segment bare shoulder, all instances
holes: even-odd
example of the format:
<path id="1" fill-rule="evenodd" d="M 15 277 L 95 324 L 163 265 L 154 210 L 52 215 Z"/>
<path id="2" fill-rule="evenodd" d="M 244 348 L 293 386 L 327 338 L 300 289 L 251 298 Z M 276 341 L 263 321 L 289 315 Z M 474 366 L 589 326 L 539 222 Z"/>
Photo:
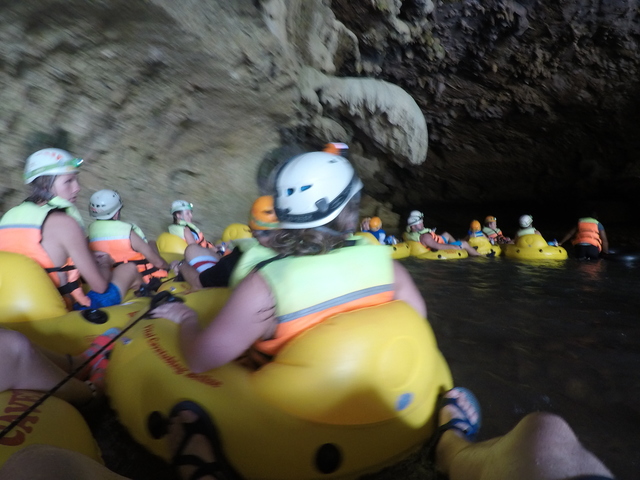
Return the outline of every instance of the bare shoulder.
<path id="1" fill-rule="evenodd" d="M 75 219 L 62 212 L 52 212 L 47 218 L 43 226 L 46 235 L 53 233 L 65 239 L 73 238 L 84 239 L 85 235 L 82 229 Z"/>
<path id="2" fill-rule="evenodd" d="M 275 303 L 270 287 L 261 275 L 256 272 L 251 272 L 237 287 L 232 296 L 240 301 L 249 301 L 249 302 L 262 307 Z"/>
<path id="3" fill-rule="evenodd" d="M 45 222 L 48 225 L 62 226 L 67 227 L 72 225 L 79 229 L 79 227 L 76 220 L 71 217 L 65 213 L 61 211 L 54 211 L 49 214 Z"/>

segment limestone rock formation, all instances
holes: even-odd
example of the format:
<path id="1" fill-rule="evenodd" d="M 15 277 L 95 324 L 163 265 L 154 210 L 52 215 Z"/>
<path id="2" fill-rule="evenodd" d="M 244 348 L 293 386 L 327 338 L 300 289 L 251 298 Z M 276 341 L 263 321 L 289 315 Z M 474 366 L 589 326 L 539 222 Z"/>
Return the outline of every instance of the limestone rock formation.
<path id="1" fill-rule="evenodd" d="M 365 180 L 367 194 L 400 214 L 438 202 L 505 202 L 526 206 L 550 201 L 580 203 L 591 199 L 636 203 L 634 192 L 640 184 L 640 168 L 636 162 L 639 16 L 634 4 L 625 1 L 565 0 L 556 1 L 526 0 L 374 0 L 366 3 L 347 0 L 242 0 L 234 1 L 106 0 L 98 3 L 75 0 L 27 0 L 0 5 L 0 135 L 0 160 L 4 175 L 0 181 L 0 212 L 24 198 L 20 174 L 25 156 L 52 135 L 62 138 L 73 152 L 86 158 L 81 205 L 95 188 L 117 188 L 126 200 L 126 216 L 154 236 L 164 229 L 171 200 L 181 196 L 196 203 L 196 219 L 213 238 L 230 222 L 242 221 L 258 189 L 255 180 L 273 150 L 293 143 L 307 149 L 319 148 L 328 141 L 348 142 L 351 156 Z"/>

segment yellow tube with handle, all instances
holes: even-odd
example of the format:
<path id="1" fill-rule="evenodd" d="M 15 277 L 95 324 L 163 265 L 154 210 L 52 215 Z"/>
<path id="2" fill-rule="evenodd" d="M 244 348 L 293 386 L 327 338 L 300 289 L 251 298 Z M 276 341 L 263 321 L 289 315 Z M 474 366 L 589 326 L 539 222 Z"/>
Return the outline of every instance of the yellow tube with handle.
<path id="1" fill-rule="evenodd" d="M 179 347 L 178 325 L 163 319 L 136 325 L 114 348 L 107 374 L 107 392 L 121 422 L 138 442 L 155 454 L 169 460 L 172 453 L 163 428 L 174 407 L 184 401 L 194 402 L 207 414 L 215 428 L 215 453 L 243 478 L 269 480 L 354 479 L 400 461 L 423 444 L 435 432 L 438 395 L 452 387 L 450 371 L 438 348 L 429 323 L 404 302 L 395 301 L 383 305 L 340 314 L 304 332 L 285 346 L 272 362 L 255 371 L 234 362 L 204 373 L 192 373 L 186 365 Z M 199 313 L 203 325 L 212 317 Z"/>

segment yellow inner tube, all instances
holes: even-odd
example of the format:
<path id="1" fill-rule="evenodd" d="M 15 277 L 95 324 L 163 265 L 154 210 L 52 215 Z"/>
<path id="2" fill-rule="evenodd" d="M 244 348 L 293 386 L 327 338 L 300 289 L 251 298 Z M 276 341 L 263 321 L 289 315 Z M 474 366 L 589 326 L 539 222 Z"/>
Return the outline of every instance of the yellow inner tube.
<path id="1" fill-rule="evenodd" d="M 125 341 L 116 343 L 107 374 L 108 393 L 113 407 L 134 438 L 154 453 L 166 459 L 171 458 L 167 441 L 151 427 L 156 419 L 168 416 L 174 405 L 185 400 L 194 401 L 206 411 L 217 429 L 225 458 L 246 479 L 287 480 L 355 478 L 395 463 L 420 446 L 434 433 L 437 397 L 453 385 L 449 369 L 438 349 L 429 323 L 403 302 L 396 302 L 338 315 L 305 332 L 288 344 L 271 363 L 256 371 L 251 371 L 234 362 L 201 374 L 191 372 L 183 360 L 178 342 L 178 325 L 161 319 L 137 325 Z M 319 453 L 326 447 L 333 448 L 340 461 L 331 469 L 319 471 Z M 208 289 L 207 295 L 224 295 L 224 289 Z M 199 315 L 203 326 L 210 317 Z"/>
<path id="2" fill-rule="evenodd" d="M 85 455 L 102 464 L 101 452 L 81 414 L 72 406 L 66 402 L 56 397 L 49 397 L 13 429 L 0 439 L 0 467 L 16 452 L 30 445 L 39 444 L 51 445 L 75 451 Z M 42 397 L 44 393 L 27 390 L 11 390 L 0 393 L 0 432 Z"/>

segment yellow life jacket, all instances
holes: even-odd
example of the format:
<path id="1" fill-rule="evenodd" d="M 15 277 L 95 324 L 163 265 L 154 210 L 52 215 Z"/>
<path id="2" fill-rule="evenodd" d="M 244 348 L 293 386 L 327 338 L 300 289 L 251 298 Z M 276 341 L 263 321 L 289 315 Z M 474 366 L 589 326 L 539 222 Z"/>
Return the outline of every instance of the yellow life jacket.
<path id="1" fill-rule="evenodd" d="M 237 247 L 243 252 L 232 272 L 229 281 L 229 287 L 234 288 L 260 263 L 274 257 L 278 254 L 271 249 L 260 245 L 256 239 L 244 239 L 246 242 L 238 242 Z"/>
<path id="2" fill-rule="evenodd" d="M 156 267 L 145 258 L 144 255 L 136 251 L 132 248 L 130 239 L 131 231 L 136 232 L 146 243 L 146 238 L 141 229 L 134 224 L 127 223 L 119 220 L 97 220 L 89 226 L 88 232 L 90 249 L 94 251 L 100 251 L 108 253 L 114 260 L 117 264 L 133 262 L 137 265 L 138 270 L 143 276 L 143 281 L 148 282 L 152 276 L 162 278 L 167 276 L 167 272 Z"/>
<path id="3" fill-rule="evenodd" d="M 269 263 L 257 271 L 268 283 L 275 300 L 278 325 L 272 339 L 255 342 L 254 349 L 268 355 L 274 355 L 290 340 L 304 331 L 339 313 L 377 305 L 392 301 L 394 296 L 393 262 L 386 247 L 381 245 L 357 245 L 350 247 L 343 247 L 322 255 L 287 257 Z"/>
<path id="4" fill-rule="evenodd" d="M 79 273 L 69 257 L 62 266 L 55 266 L 48 254 L 41 245 L 42 237 L 42 227 L 49 214 L 54 211 L 67 211 L 66 208 L 60 208 L 59 204 L 64 204 L 65 200 L 56 198 L 44 205 L 40 206 L 32 202 L 25 202 L 9 210 L 0 220 L 0 250 L 21 254 L 33 259 L 45 269 L 61 294 L 65 295 L 69 294 L 76 302 L 84 306 L 90 306 L 91 301 L 84 293 L 81 286 Z M 67 272 L 67 283 L 61 285 L 61 279 L 57 272 Z M 70 215 L 75 219 L 75 215 Z"/>
<path id="5" fill-rule="evenodd" d="M 203 234 L 199 228 L 194 224 L 190 222 L 180 219 L 177 224 L 173 224 L 169 225 L 168 229 L 170 233 L 179 237 L 186 241 L 186 238 L 184 236 L 184 230 L 186 226 L 190 231 L 197 244 L 201 246 L 209 249 L 212 245 L 210 242 L 206 241 Z"/>

